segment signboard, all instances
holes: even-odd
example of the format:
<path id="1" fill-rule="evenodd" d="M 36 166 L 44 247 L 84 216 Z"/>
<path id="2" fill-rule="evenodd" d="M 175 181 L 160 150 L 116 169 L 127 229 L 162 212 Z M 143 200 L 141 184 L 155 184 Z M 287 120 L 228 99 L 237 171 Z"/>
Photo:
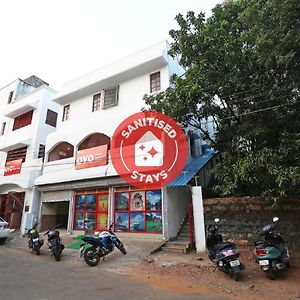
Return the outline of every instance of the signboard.
<path id="1" fill-rule="evenodd" d="M 107 144 L 91 148 L 78 151 L 76 158 L 76 162 L 75 167 L 76 170 L 106 165 L 107 163 L 107 152 L 108 148 Z"/>
<path id="2" fill-rule="evenodd" d="M 22 160 L 23 159 L 17 159 L 19 160 L 15 160 L 6 162 L 4 174 L 4 176 L 6 176 L 18 174 L 21 172 Z"/>

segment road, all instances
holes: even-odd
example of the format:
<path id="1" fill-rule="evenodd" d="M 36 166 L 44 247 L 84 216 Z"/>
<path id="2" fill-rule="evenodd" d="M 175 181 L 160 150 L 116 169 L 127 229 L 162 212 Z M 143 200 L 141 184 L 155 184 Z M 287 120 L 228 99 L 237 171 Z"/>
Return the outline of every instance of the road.
<path id="1" fill-rule="evenodd" d="M 61 300 L 65 299 L 72 300 L 81 299 L 88 300 L 92 299 L 111 300 L 117 299 L 128 300 L 142 299 L 171 300 L 206 299 L 210 300 L 225 299 L 223 298 L 210 296 L 199 293 L 180 292 L 177 287 L 173 291 L 170 289 L 156 288 L 147 284 L 145 281 L 136 279 L 127 272 L 117 268 L 111 268 L 109 260 L 102 262 L 96 267 L 89 267 L 83 261 L 71 255 L 64 255 L 61 261 L 57 262 L 50 256 L 44 247 L 40 256 L 36 256 L 27 249 L 20 249 L 12 248 L 2 245 L 0 248 L 0 299 L 11 300 Z M 126 256 L 120 256 L 125 261 Z"/>

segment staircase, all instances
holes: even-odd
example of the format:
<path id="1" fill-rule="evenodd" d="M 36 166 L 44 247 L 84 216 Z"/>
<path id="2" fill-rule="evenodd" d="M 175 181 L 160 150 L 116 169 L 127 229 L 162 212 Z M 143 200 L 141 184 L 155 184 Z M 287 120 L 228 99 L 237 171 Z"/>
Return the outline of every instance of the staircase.
<path id="1" fill-rule="evenodd" d="M 172 253 L 178 253 L 187 254 L 190 250 L 194 249 L 194 243 L 190 243 L 189 233 L 189 229 L 188 218 L 186 217 L 177 236 L 176 240 L 169 241 L 162 247 L 162 251 Z"/>

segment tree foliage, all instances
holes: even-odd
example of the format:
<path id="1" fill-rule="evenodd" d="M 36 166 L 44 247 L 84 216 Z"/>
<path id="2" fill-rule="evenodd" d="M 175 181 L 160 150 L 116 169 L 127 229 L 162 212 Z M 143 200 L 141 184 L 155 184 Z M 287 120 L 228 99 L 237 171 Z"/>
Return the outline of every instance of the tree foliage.
<path id="1" fill-rule="evenodd" d="M 179 29 L 169 31 L 173 41 L 169 53 L 173 56 L 179 57 L 180 63 L 185 69 L 185 74 L 181 77 L 174 75 L 172 79 L 172 86 L 165 91 L 155 95 L 145 95 L 145 101 L 154 110 L 161 111 L 171 116 L 185 126 L 193 126 L 199 129 L 206 140 L 224 155 L 224 159 L 216 170 L 213 181 L 215 189 L 220 195 L 267 195 L 278 196 L 288 194 L 299 193 L 300 189 L 299 161 L 300 153 L 299 83 L 300 77 L 300 0 L 230 0 L 214 7 L 212 16 L 206 20 L 203 13 L 197 14 L 189 11 L 185 17 L 180 14 L 176 16 Z M 211 117 L 216 127 L 216 134 L 211 137 L 202 122 Z"/>

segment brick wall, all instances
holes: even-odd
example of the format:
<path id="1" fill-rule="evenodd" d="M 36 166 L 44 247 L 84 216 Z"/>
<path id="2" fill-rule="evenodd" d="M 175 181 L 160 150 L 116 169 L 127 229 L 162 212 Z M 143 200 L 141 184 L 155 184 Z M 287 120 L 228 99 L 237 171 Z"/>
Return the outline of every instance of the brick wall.
<path id="1" fill-rule="evenodd" d="M 214 198 L 204 199 L 205 222 L 206 226 L 213 223 L 214 218 L 219 217 L 220 219 L 220 223 L 219 232 L 223 234 L 226 240 L 231 239 L 240 244 L 253 245 L 254 240 L 258 239 L 258 235 L 262 226 L 269 223 L 272 223 L 272 219 L 275 215 L 280 218 L 280 232 L 290 247 L 295 246 L 300 246 L 300 196 L 296 197 L 291 197 L 282 199 L 278 201 L 278 205 L 274 207 L 272 201 L 264 198 L 256 197 L 228 198 Z"/>

